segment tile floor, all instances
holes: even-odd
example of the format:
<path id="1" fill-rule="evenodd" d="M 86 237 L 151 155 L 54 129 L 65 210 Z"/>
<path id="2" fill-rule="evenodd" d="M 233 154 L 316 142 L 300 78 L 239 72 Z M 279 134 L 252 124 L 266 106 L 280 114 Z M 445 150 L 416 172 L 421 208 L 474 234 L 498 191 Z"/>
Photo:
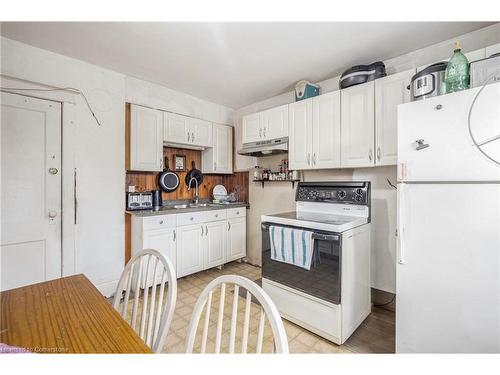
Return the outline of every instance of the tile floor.
<path id="1" fill-rule="evenodd" d="M 344 345 L 338 346 L 294 324 L 284 320 L 285 327 L 289 342 L 290 353 L 394 353 L 394 331 L 395 325 L 393 312 L 379 308 L 373 307 L 372 313 Z M 173 320 L 163 348 L 163 353 L 184 353 L 187 331 L 196 300 L 204 288 L 210 281 L 223 274 L 237 274 L 255 281 L 261 277 L 261 268 L 244 263 L 233 262 L 225 266 L 222 270 L 212 269 L 182 278 L 178 280 L 178 292 L 177 303 Z M 227 352 L 232 300 L 232 288 L 228 288 L 226 292 L 224 314 L 222 352 Z M 257 335 L 258 319 L 260 309 L 252 303 L 248 352 L 255 352 Z M 218 304 L 220 296 L 214 293 L 209 327 L 209 337 L 215 337 L 215 332 Z M 272 336 L 268 325 L 264 332 L 264 339 L 263 352 L 271 352 L 273 345 Z M 244 298 L 240 298 L 238 309 L 238 319 L 240 330 L 243 325 Z M 213 340 L 209 340 L 207 346 L 207 353 L 215 346 Z M 195 341 L 194 352 L 199 351 L 200 343 Z M 241 342 L 237 340 L 236 345 L 236 350 L 241 349 Z M 200 330 L 204 319 L 202 314 Z"/>

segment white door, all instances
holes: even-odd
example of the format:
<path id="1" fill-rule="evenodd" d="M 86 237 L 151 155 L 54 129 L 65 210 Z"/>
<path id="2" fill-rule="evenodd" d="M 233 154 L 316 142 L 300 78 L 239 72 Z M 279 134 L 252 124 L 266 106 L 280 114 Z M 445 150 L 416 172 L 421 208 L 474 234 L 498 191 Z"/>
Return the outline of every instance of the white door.
<path id="1" fill-rule="evenodd" d="M 289 104 L 289 167 L 291 170 L 306 169 L 310 169 L 312 166 L 311 162 L 312 144 L 313 103 L 312 98 Z"/>
<path id="2" fill-rule="evenodd" d="M 0 290 L 6 290 L 51 279 L 61 277 L 61 107 L 60 103 L 11 94 L 1 93 L 1 223 Z"/>
<path id="3" fill-rule="evenodd" d="M 190 143 L 191 139 L 191 135 L 189 123 L 189 117 L 166 112 L 163 112 L 163 138 L 164 142 L 171 143 L 178 143 L 185 144 Z"/>
<path id="4" fill-rule="evenodd" d="M 288 105 L 284 105 L 279 107 L 278 107 L 267 110 L 262 113 L 263 123 L 263 139 L 274 139 L 288 136 Z"/>
<path id="5" fill-rule="evenodd" d="M 130 154 L 130 170 L 141 171 L 161 171 L 163 167 L 162 118 L 162 112 L 157 110 L 152 109 L 135 105 L 131 105 Z"/>
<path id="6" fill-rule="evenodd" d="M 190 140 L 191 143 L 198 146 L 208 147 L 212 147 L 213 145 L 212 137 L 213 135 L 212 127 L 212 123 L 204 120 L 191 118 L 189 120 L 189 126 L 191 135 Z"/>
<path id="7" fill-rule="evenodd" d="M 242 217 L 228 220 L 227 236 L 226 247 L 226 262 L 232 261 L 246 257 L 246 218 Z"/>
<path id="8" fill-rule="evenodd" d="M 232 127 L 218 124 L 214 124 L 213 128 L 214 148 L 214 165 L 216 173 L 232 173 Z"/>
<path id="9" fill-rule="evenodd" d="M 246 143 L 255 142 L 261 140 L 263 135 L 261 113 L 256 113 L 250 115 L 244 116 L 242 122 L 242 143 Z"/>
<path id="10" fill-rule="evenodd" d="M 340 167 L 340 159 L 341 155 L 340 146 L 340 120 L 340 91 L 333 92 L 318 96 L 313 98 L 313 126 L 312 135 L 313 139 L 312 156 L 312 164 L 313 168 L 336 168 Z"/>
<path id="11" fill-rule="evenodd" d="M 491 183 L 476 184 L 468 183 L 446 184 L 398 184 L 399 203 L 398 220 L 400 241 L 397 270 L 396 329 L 396 352 L 439 353 L 473 353 L 500 352 L 500 210 L 500 185 Z"/>
<path id="12" fill-rule="evenodd" d="M 172 262 L 172 263 L 177 274 L 177 261 L 176 256 L 177 252 L 176 245 L 176 228 L 170 228 L 166 229 L 151 230 L 144 231 L 143 236 L 143 249 L 153 249 L 158 251 Z M 152 272 L 151 275 L 152 278 Z"/>
<path id="13" fill-rule="evenodd" d="M 206 263 L 205 268 L 210 268 L 218 266 L 224 264 L 226 261 L 226 232 L 227 228 L 226 225 L 226 221 L 218 221 L 205 224 L 205 238 L 204 242 L 206 247 L 205 249 L 206 259 Z"/>
<path id="14" fill-rule="evenodd" d="M 403 181 L 500 181 L 500 168 L 481 154 L 473 144 L 469 132 L 468 122 L 469 110 L 479 88 L 477 88 L 401 105 L 398 109 L 398 180 Z M 479 142 L 493 138 L 500 134 L 500 112 L 498 104 L 500 100 L 500 82 L 486 86 L 476 101 L 471 113 L 471 131 Z M 482 148 L 491 156 L 500 161 L 500 138 L 486 145 Z"/>
<path id="15" fill-rule="evenodd" d="M 204 269 L 204 250 L 203 242 L 205 238 L 201 236 L 204 232 L 204 228 L 202 224 L 195 224 L 187 226 L 177 227 L 178 244 L 177 249 L 177 265 L 178 277 L 182 277 L 200 271 Z"/>
<path id="16" fill-rule="evenodd" d="M 410 85 L 411 79 L 416 70 L 412 69 L 407 71 L 387 76 L 376 80 L 375 83 L 375 119 L 376 165 L 397 165 L 397 105 L 410 102 L 410 91 L 407 87 Z"/>
<path id="17" fill-rule="evenodd" d="M 342 167 L 369 167 L 374 165 L 374 81 L 351 87 L 341 90 L 341 163 Z"/>

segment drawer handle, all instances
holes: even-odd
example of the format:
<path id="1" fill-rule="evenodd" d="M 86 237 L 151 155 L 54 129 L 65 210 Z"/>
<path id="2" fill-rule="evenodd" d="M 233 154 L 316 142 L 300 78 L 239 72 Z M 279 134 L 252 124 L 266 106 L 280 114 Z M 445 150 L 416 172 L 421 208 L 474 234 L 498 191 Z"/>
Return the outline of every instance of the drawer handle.
<path id="1" fill-rule="evenodd" d="M 215 214 L 216 219 L 219 215 L 217 214 Z"/>
<path id="2" fill-rule="evenodd" d="M 240 212 L 238 211 L 236 213 L 238 216 Z"/>
<path id="3" fill-rule="evenodd" d="M 191 222 L 193 219 L 194 221 L 194 217 L 190 217 Z"/>
<path id="4" fill-rule="evenodd" d="M 161 220 L 160 219 L 159 224 L 163 224 L 164 222 L 165 221 Z"/>

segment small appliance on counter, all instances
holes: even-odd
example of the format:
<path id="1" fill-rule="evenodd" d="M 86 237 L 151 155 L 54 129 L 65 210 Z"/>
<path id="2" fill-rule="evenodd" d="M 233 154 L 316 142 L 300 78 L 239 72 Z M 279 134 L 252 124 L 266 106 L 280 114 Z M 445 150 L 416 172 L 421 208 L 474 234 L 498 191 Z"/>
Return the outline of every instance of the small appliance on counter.
<path id="1" fill-rule="evenodd" d="M 410 89 L 411 101 L 414 101 L 424 99 L 441 95 L 445 93 L 444 78 L 445 80 L 445 73 L 448 63 L 446 62 L 438 62 L 427 67 L 413 76 L 411 80 Z"/>
<path id="2" fill-rule="evenodd" d="M 295 87 L 295 95 L 296 101 L 298 101 L 313 97 L 319 95 L 319 92 L 320 86 L 317 85 L 312 83 L 305 80 L 302 80 L 297 83 Z"/>
<path id="3" fill-rule="evenodd" d="M 368 65 L 360 65 L 354 66 L 348 69 L 342 73 L 340 80 L 340 88 L 343 89 L 356 85 L 368 82 L 386 76 L 385 64 L 381 61 L 378 61 Z"/>
<path id="4" fill-rule="evenodd" d="M 127 210 L 131 211 L 135 210 L 152 209 L 153 207 L 153 192 L 127 192 L 126 199 L 127 197 L 127 202 L 126 206 Z"/>
<path id="5" fill-rule="evenodd" d="M 160 208 L 162 207 L 163 203 L 162 198 L 162 194 L 161 190 L 157 189 L 152 191 L 153 201 L 153 206 L 155 209 Z"/>
<path id="6" fill-rule="evenodd" d="M 475 61 L 470 64 L 470 84 L 471 88 L 481 86 L 487 83 L 492 83 L 500 81 L 500 52 L 482 60 Z"/>

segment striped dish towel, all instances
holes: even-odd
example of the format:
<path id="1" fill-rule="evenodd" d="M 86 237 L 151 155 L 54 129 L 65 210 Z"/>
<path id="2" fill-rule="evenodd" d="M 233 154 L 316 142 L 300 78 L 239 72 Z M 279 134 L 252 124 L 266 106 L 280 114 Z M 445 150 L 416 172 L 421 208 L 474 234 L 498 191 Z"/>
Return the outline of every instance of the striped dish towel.
<path id="1" fill-rule="evenodd" d="M 302 230 L 278 226 L 270 226 L 269 231 L 271 247 L 271 259 L 301 267 L 310 270 L 313 252 L 313 232 Z"/>

